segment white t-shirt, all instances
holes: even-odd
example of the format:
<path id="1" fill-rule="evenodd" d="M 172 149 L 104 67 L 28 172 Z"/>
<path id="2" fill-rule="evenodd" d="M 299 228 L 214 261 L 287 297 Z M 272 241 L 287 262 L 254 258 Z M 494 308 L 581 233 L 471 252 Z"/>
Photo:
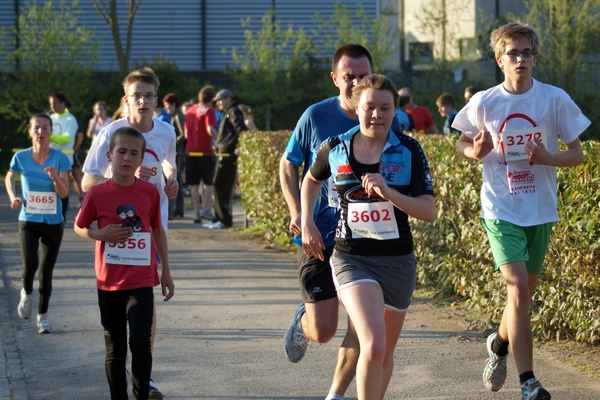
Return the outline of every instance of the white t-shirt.
<path id="1" fill-rule="evenodd" d="M 152 118 L 153 126 L 150 131 L 143 133 L 146 143 L 146 149 L 142 164 L 151 168 L 156 168 L 161 172 L 163 166 L 170 166 L 176 171 L 175 155 L 176 157 L 176 138 L 173 126 L 168 123 Z M 113 122 L 100 131 L 93 142 L 83 166 L 83 172 L 92 175 L 108 178 L 112 178 L 112 172 L 107 156 L 110 138 L 113 132 L 122 127 L 129 127 L 130 125 L 126 117 Z M 154 180 L 149 180 L 158 186 L 160 196 L 161 208 L 161 219 L 163 227 L 167 232 L 168 226 L 168 199 L 164 191 L 165 183 L 165 179 L 160 172 Z"/>
<path id="2" fill-rule="evenodd" d="M 562 89 L 533 80 L 533 87 L 524 94 L 509 94 L 501 84 L 485 91 L 476 93 L 455 118 L 452 127 L 458 129 L 472 140 L 480 130 L 489 130 L 494 142 L 494 148 L 483 160 L 483 185 L 481 189 L 481 216 L 486 219 L 498 219 L 520 226 L 532 226 L 559 221 L 556 202 L 556 167 L 535 164 L 531 165 L 528 160 L 506 161 L 504 149 L 518 142 L 527 142 L 527 135 L 511 134 L 515 130 L 525 130 L 537 133 L 545 128 L 546 147 L 550 153 L 558 154 L 558 137 L 567 144 L 576 140 L 579 136 L 591 123 L 572 100 Z M 503 131 L 505 136 L 513 136 L 510 144 L 502 141 Z"/>
<path id="3" fill-rule="evenodd" d="M 50 147 L 59 150 L 72 150 L 75 143 L 76 135 L 79 128 L 79 124 L 76 118 L 67 110 L 61 115 L 54 113 L 50 115 L 53 122 L 53 134 L 62 135 L 68 135 L 71 139 L 69 143 L 64 145 L 60 145 L 55 143 L 50 143 Z"/>

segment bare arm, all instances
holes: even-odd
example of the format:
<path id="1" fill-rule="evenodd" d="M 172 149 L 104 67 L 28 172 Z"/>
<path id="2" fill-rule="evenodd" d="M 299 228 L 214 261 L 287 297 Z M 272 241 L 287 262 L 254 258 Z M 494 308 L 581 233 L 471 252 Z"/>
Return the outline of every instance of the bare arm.
<path id="1" fill-rule="evenodd" d="M 280 181 L 284 197 L 289 209 L 290 215 L 290 223 L 289 228 L 290 232 L 296 235 L 301 235 L 301 210 L 298 167 L 293 164 L 286 159 L 285 156 L 282 156 L 279 169 Z"/>
<path id="2" fill-rule="evenodd" d="M 87 137 L 91 139 L 93 137 L 92 133 L 97 123 L 97 119 L 95 116 L 93 119 L 89 121 L 88 128 L 86 134 Z"/>
<path id="3" fill-rule="evenodd" d="M 213 125 L 209 124 L 207 124 L 206 127 L 206 131 L 208 134 L 210 136 L 214 138 L 215 137 L 217 137 L 218 133 L 216 129 Z"/>
<path id="4" fill-rule="evenodd" d="M 305 176 L 302 184 L 301 197 L 301 208 L 302 244 L 306 255 L 313 255 L 323 261 L 324 257 L 322 252 L 325 248 L 322 237 L 313 220 L 313 214 L 323 181 L 320 181 L 314 178 L 310 171 Z"/>
<path id="5" fill-rule="evenodd" d="M 472 140 L 464 134 L 461 134 L 457 143 L 457 148 L 460 156 L 467 159 L 478 160 L 483 158 L 493 150 L 493 140 L 490 133 L 482 129 Z"/>
<path id="6" fill-rule="evenodd" d="M 433 195 L 423 195 L 415 197 L 407 196 L 388 186 L 383 177 L 380 173 L 368 173 L 362 176 L 362 185 L 370 196 L 376 195 L 390 202 L 397 208 L 401 210 L 410 216 L 428 222 L 433 222 L 435 218 L 435 203 Z"/>
<path id="7" fill-rule="evenodd" d="M 5 177 L 5 187 L 8 195 L 12 210 L 18 210 L 22 205 L 22 198 L 15 196 L 14 184 L 14 180 L 15 172 L 9 169 Z"/>
<path id="8" fill-rule="evenodd" d="M 539 139 L 535 139 L 527 143 L 525 148 L 529 156 L 530 161 L 536 164 L 546 165 L 558 167 L 572 167 L 581 164 L 584 160 L 584 155 L 580 140 L 578 139 L 570 143 L 566 144 L 568 149 L 564 151 L 554 154 L 549 153 L 543 143 Z"/>
<path id="9" fill-rule="evenodd" d="M 63 198 L 67 197 L 69 193 L 69 175 L 68 171 L 64 171 L 57 175 L 56 169 L 53 167 L 48 167 L 43 169 L 48 173 L 49 177 L 53 180 L 55 190 L 60 197 Z"/>
<path id="10" fill-rule="evenodd" d="M 108 178 L 98 176 L 89 174 L 88 173 L 84 173 L 81 186 L 83 191 L 86 192 L 93 186 L 104 182 L 108 180 Z"/>
<path id="11" fill-rule="evenodd" d="M 157 229 L 152 229 L 152 235 L 159 257 L 161 265 L 161 287 L 163 296 L 165 296 L 164 301 L 168 301 L 173 297 L 175 288 L 170 271 L 168 257 L 168 243 L 166 234 L 162 226 Z"/>
<path id="12" fill-rule="evenodd" d="M 426 127 L 426 133 L 433 134 L 438 134 L 439 132 L 435 123 L 431 125 Z"/>

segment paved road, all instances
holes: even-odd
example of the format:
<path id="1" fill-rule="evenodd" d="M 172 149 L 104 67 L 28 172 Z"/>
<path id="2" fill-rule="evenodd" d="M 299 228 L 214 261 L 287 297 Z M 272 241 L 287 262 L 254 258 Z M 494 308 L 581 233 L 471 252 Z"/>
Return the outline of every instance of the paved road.
<path id="1" fill-rule="evenodd" d="M 158 326 L 154 357 L 153 376 L 167 399 L 283 399 L 314 400 L 323 399 L 328 391 L 337 352 L 344 330 L 342 326 L 331 343 L 323 345 L 310 344 L 307 356 L 298 364 L 289 363 L 282 352 L 282 337 L 290 322 L 299 299 L 294 255 L 267 249 L 235 231 L 202 229 L 187 216 L 170 223 L 169 238 L 171 266 L 176 286 L 175 297 L 168 303 L 157 301 Z M 47 335 L 37 335 L 34 320 L 20 320 L 16 314 L 20 285 L 20 259 L 17 234 L 17 213 L 10 210 L 4 188 L 0 188 L 0 259 L 3 282 L 0 292 L 0 334 L 6 362 L 0 364 L 0 399 L 90 399 L 108 399 L 108 388 L 104 372 L 104 344 L 97 303 L 93 265 L 93 242 L 79 238 L 72 230 L 72 211 L 54 276 L 54 287 L 49 314 L 55 333 Z M 482 388 L 481 375 L 485 357 L 485 332 L 435 308 L 424 299 L 417 299 L 411 308 L 396 354 L 396 367 L 386 399 L 519 399 L 520 394 L 513 362 L 509 359 L 509 377 L 504 389 L 493 394 Z M 537 375 L 556 399 L 600 400 L 600 380 L 555 360 L 550 354 L 535 350 Z M 241 209 L 235 208 L 235 225 L 241 227 L 243 219 Z M 354 400 L 356 393 L 353 384 L 346 397 Z"/>

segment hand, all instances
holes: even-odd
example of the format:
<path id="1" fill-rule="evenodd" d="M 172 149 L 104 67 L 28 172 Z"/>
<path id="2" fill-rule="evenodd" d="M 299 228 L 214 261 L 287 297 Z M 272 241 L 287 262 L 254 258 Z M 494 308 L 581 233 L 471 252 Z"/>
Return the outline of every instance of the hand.
<path id="1" fill-rule="evenodd" d="M 313 256 L 317 258 L 322 261 L 324 261 L 323 251 L 325 248 L 322 237 L 315 224 L 311 222 L 307 224 L 304 228 L 302 232 L 302 242 L 304 254 L 308 256 Z"/>
<path id="2" fill-rule="evenodd" d="M 289 231 L 293 234 L 299 236 L 301 236 L 302 232 L 301 227 L 301 215 L 299 212 L 296 216 L 291 216 L 289 227 Z"/>
<path id="3" fill-rule="evenodd" d="M 473 155 L 478 159 L 482 159 L 493 150 L 494 146 L 493 140 L 490 133 L 485 130 L 481 130 L 473 139 Z"/>
<path id="4" fill-rule="evenodd" d="M 535 164 L 548 165 L 552 165 L 552 154 L 549 153 L 541 140 L 537 138 L 532 138 L 534 139 L 526 143 L 525 150 L 529 157 L 530 163 Z"/>
<path id="5" fill-rule="evenodd" d="M 173 296 L 175 287 L 171 276 L 170 273 L 167 273 L 163 272 L 161 276 L 161 285 L 162 293 L 164 297 L 164 301 L 166 301 L 170 300 Z"/>
<path id="6" fill-rule="evenodd" d="M 137 171 L 135 176 L 140 179 L 145 181 L 149 181 L 151 179 L 152 175 L 152 169 L 142 165 L 138 167 Z"/>
<path id="7" fill-rule="evenodd" d="M 96 230 L 93 239 L 103 241 L 109 243 L 121 243 L 127 240 L 133 233 L 133 229 L 130 227 L 123 227 L 119 224 L 109 224 L 100 229 Z"/>
<path id="8" fill-rule="evenodd" d="M 22 204 L 22 199 L 20 198 L 15 198 L 11 203 L 11 209 L 14 210 L 18 210 L 21 208 Z"/>
<path id="9" fill-rule="evenodd" d="M 361 183 L 365 190 L 368 195 L 372 197 L 376 197 L 385 198 L 384 194 L 389 190 L 389 187 L 380 173 L 367 173 L 361 177 Z"/>
<path id="10" fill-rule="evenodd" d="M 48 167 L 44 168 L 44 171 L 47 172 L 49 177 L 54 181 L 60 180 L 59 179 L 59 175 L 55 167 Z"/>
<path id="11" fill-rule="evenodd" d="M 166 184 L 164 190 L 168 198 L 171 199 L 176 198 L 178 193 L 179 187 L 179 185 L 176 179 L 171 178 L 166 181 Z"/>

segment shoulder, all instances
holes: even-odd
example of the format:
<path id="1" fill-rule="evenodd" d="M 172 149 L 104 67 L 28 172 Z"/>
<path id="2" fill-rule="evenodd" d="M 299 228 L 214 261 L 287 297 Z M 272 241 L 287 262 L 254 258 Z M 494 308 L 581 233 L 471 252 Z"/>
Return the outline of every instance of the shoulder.
<path id="1" fill-rule="evenodd" d="M 313 104 L 307 108 L 303 115 L 304 116 L 310 116 L 319 115 L 330 112 L 334 109 L 337 111 L 337 97 L 332 97 L 324 100 L 320 102 Z"/>

